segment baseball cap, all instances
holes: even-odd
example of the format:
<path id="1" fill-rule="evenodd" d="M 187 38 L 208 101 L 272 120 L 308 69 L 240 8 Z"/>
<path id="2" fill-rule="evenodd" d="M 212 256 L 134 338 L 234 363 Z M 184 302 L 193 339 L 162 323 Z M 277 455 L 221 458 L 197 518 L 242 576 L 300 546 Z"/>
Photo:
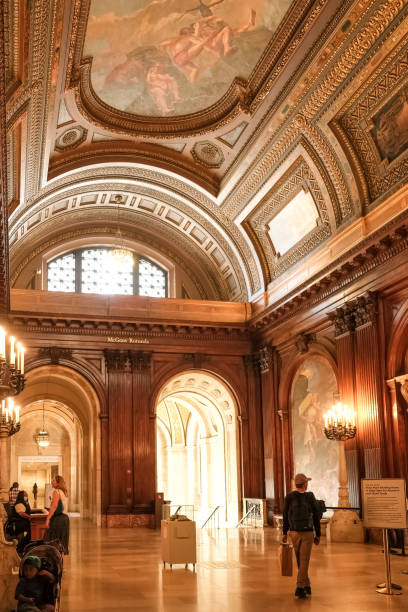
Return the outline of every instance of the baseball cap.
<path id="1" fill-rule="evenodd" d="M 305 474 L 301 473 L 298 474 L 297 473 L 294 479 L 295 483 L 296 486 L 300 486 L 311 480 L 311 478 L 307 477 Z"/>

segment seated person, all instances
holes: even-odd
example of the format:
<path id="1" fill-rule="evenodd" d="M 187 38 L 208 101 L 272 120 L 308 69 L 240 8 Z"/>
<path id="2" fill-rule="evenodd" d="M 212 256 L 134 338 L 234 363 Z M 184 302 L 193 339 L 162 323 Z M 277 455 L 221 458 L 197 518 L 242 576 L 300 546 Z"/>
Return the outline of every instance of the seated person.
<path id="1" fill-rule="evenodd" d="M 54 606 L 52 589 L 52 585 L 55 581 L 54 575 L 46 570 L 41 570 L 41 559 L 34 555 L 25 558 L 22 572 L 23 576 L 19 581 L 16 588 L 15 598 L 18 602 L 17 612 L 54 612 Z"/>
<path id="2" fill-rule="evenodd" d="M 28 500 L 28 495 L 26 491 L 19 491 L 16 502 L 12 509 L 10 521 L 12 525 L 12 535 L 18 539 L 17 552 L 21 553 L 26 545 L 31 541 L 31 509 Z M 18 538 L 19 534 L 25 534 L 23 538 Z"/>

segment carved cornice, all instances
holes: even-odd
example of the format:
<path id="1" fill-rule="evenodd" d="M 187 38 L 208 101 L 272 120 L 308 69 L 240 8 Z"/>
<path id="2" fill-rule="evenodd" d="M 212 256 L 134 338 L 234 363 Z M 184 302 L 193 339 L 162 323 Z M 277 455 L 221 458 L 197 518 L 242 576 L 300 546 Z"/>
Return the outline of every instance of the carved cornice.
<path id="1" fill-rule="evenodd" d="M 46 358 L 50 360 L 51 364 L 56 365 L 60 363 L 60 359 L 68 359 L 68 360 L 72 358 L 72 351 L 71 349 L 53 346 L 48 347 L 41 347 L 38 351 L 38 356 L 41 358 Z"/>
<path id="2" fill-rule="evenodd" d="M 83 49 L 89 12 L 90 0 L 75 0 L 73 12 L 72 34 L 68 61 L 67 86 L 74 90 L 76 102 L 79 111 L 91 124 L 106 128 L 115 133 L 124 133 L 135 136 L 142 135 L 156 135 L 165 138 L 189 135 L 204 134 L 228 124 L 240 113 L 253 113 L 259 105 L 272 89 L 273 83 L 308 32 L 326 4 L 328 0 L 296 0 L 273 36 L 269 45 L 259 60 L 248 81 L 237 77 L 223 97 L 210 107 L 190 115 L 175 117 L 148 117 L 117 110 L 105 103 L 96 95 L 91 82 L 91 58 L 83 58 Z M 277 70 L 272 79 L 272 71 L 275 66 Z"/>
<path id="3" fill-rule="evenodd" d="M 38 333 L 44 336 L 49 335 L 69 336 L 73 334 L 77 336 L 87 336 L 91 339 L 107 342 L 109 337 L 123 338 L 124 345 L 128 337 L 137 338 L 149 345 L 150 341 L 165 342 L 169 340 L 221 342 L 242 342 L 249 341 L 249 335 L 245 324 L 230 324 L 198 325 L 191 323 L 153 322 L 149 321 L 92 319 L 83 317 L 45 316 L 23 313 L 11 312 L 8 319 L 22 337 L 22 333 Z"/>

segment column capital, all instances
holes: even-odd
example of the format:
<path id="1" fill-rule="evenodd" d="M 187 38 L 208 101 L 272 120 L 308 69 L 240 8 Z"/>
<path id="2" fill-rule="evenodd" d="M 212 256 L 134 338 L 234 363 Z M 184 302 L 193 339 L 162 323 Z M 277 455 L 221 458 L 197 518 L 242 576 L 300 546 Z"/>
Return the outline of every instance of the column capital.
<path id="1" fill-rule="evenodd" d="M 149 369 L 151 364 L 152 352 L 138 351 L 130 350 L 129 353 L 129 359 L 131 366 L 132 371 L 140 371 Z"/>
<path id="2" fill-rule="evenodd" d="M 108 371 L 126 371 L 128 362 L 128 352 L 126 351 L 109 349 L 105 349 L 104 352 L 107 367 Z"/>
<path id="3" fill-rule="evenodd" d="M 375 323 L 378 310 L 378 302 L 377 293 L 370 291 L 352 301 L 346 303 L 341 307 L 336 308 L 336 310 L 328 315 L 330 319 L 333 323 L 335 328 L 335 335 L 339 336 L 348 332 L 351 333 L 357 328 L 368 323 Z"/>
<path id="4" fill-rule="evenodd" d="M 273 360 L 274 355 L 276 350 L 275 347 L 269 344 L 265 344 L 267 345 L 260 346 L 257 351 L 253 355 L 253 363 L 258 369 L 261 374 L 268 372 L 272 368 Z"/>

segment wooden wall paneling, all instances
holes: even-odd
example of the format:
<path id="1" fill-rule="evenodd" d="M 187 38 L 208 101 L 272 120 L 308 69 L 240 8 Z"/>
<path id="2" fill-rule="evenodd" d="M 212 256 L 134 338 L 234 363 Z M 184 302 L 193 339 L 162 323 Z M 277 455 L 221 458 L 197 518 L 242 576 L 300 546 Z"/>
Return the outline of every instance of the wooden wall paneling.
<path id="1" fill-rule="evenodd" d="M 355 371 L 355 337 L 354 332 L 355 324 L 352 310 L 347 304 L 344 307 L 336 309 L 337 310 L 328 317 L 333 321 L 335 329 L 335 336 L 338 370 L 338 383 L 340 398 L 343 403 L 357 411 Z M 358 428 L 355 438 L 346 442 L 345 447 L 348 482 L 350 505 L 354 507 L 360 507 L 360 480 L 364 475 L 364 459 L 362 433 Z"/>
<path id="2" fill-rule="evenodd" d="M 131 445 L 133 450 L 133 511 L 137 514 L 151 514 L 154 510 L 153 504 L 155 496 L 156 480 L 155 451 L 156 447 L 155 432 L 155 417 L 150 411 L 151 376 L 152 368 L 152 353 L 140 351 L 129 351 L 132 370 L 132 413 L 133 421 L 132 425 L 133 433 Z"/>
<path id="3" fill-rule="evenodd" d="M 101 443 L 101 510 L 102 514 L 106 514 L 109 506 L 110 492 L 109 456 L 109 414 L 101 414 L 100 417 Z"/>
<path id="4" fill-rule="evenodd" d="M 258 352 L 258 358 L 261 377 L 263 446 L 264 452 L 265 492 L 266 499 L 273 499 L 273 512 L 281 512 L 283 507 L 284 491 L 284 485 L 282 453 L 281 424 L 278 413 L 279 407 L 278 391 L 279 387 L 279 356 L 275 348 L 270 345 L 264 345 Z"/>
<path id="5" fill-rule="evenodd" d="M 108 399 L 109 421 L 109 495 L 108 514 L 121 514 L 130 513 L 132 505 L 133 494 L 132 489 L 132 452 L 133 444 L 132 427 L 133 423 L 132 412 L 132 378 L 129 366 L 128 351 L 105 350 L 105 354 L 108 374 Z"/>
<path id="6" fill-rule="evenodd" d="M 262 419 L 263 445 L 264 456 L 263 457 L 264 465 L 265 487 L 265 494 L 266 498 L 274 498 L 274 485 L 273 452 L 274 446 L 273 442 L 274 432 L 274 416 L 273 369 L 274 349 L 271 345 L 267 345 L 260 348 L 257 355 L 258 361 L 258 366 L 260 371 L 261 387 Z"/>
<path id="7" fill-rule="evenodd" d="M 391 449 L 394 459 L 392 476 L 406 479 L 408 485 L 408 374 L 403 376 L 387 381 L 387 388 L 389 392 L 389 402 L 392 415 L 393 439 L 392 437 Z M 403 398 L 405 393 L 407 399 Z"/>
<path id="8" fill-rule="evenodd" d="M 247 376 L 247 420 L 242 419 L 242 426 L 243 430 L 242 434 L 243 482 L 243 497 L 261 498 L 265 497 L 264 469 L 263 454 L 262 426 L 260 382 L 260 376 L 256 356 L 249 355 L 244 357 Z"/>
<path id="9" fill-rule="evenodd" d="M 384 414 L 379 348 L 377 312 L 377 297 L 373 294 L 368 294 L 357 299 L 354 314 L 356 325 L 356 394 L 358 410 L 358 426 L 361 431 L 364 447 L 365 477 L 374 478 L 384 476 L 386 463 L 385 459 L 384 438 Z"/>

